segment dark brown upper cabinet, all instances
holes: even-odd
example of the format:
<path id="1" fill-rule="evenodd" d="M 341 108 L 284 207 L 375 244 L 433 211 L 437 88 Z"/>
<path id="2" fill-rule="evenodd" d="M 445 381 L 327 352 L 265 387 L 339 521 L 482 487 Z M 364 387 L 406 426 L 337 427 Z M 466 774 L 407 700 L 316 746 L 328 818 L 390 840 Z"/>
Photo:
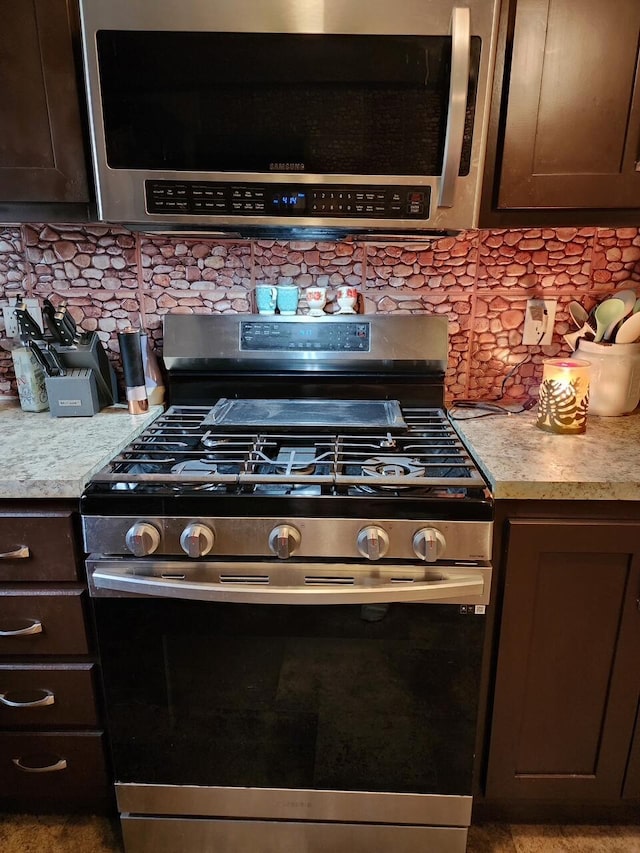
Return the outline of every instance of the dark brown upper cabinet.
<path id="1" fill-rule="evenodd" d="M 56 205 L 67 205 L 59 209 L 64 218 L 76 218 L 88 209 L 89 194 L 78 66 L 74 52 L 77 48 L 77 8 L 72 0 L 23 0 L 18 3 L 7 0 L 0 0 L 0 180 L 0 221 L 29 219 L 29 209 L 40 215 L 49 210 L 37 207 L 46 203 L 54 213 Z"/>
<path id="2" fill-rule="evenodd" d="M 640 220 L 640 3 L 636 0 L 506 0 L 502 10 L 497 67 L 493 97 L 481 225 L 501 226 L 535 224 L 638 224 Z"/>

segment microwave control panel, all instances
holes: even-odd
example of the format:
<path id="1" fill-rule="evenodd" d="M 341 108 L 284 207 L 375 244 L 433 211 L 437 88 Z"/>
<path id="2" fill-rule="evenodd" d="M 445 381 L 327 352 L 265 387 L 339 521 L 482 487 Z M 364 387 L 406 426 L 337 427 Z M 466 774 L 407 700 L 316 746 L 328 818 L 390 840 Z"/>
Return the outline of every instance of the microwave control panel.
<path id="1" fill-rule="evenodd" d="M 430 213 L 430 188 L 425 186 L 361 185 L 268 184 L 262 183 L 229 184 L 221 182 L 146 180 L 145 185 L 147 212 L 151 214 L 180 215 L 211 215 L 241 216 L 363 218 L 428 220 Z"/>

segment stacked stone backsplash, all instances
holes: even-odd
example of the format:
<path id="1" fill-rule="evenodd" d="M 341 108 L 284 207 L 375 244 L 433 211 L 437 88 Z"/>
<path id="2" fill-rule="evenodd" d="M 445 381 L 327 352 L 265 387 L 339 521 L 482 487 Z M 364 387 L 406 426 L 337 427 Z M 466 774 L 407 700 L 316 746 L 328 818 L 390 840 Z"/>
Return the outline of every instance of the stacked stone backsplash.
<path id="1" fill-rule="evenodd" d="M 435 313 L 449 317 L 450 349 L 446 385 L 447 400 L 497 398 L 505 376 L 515 364 L 530 356 L 515 370 L 505 389 L 506 396 L 519 399 L 537 395 L 543 358 L 570 352 L 561 336 L 572 328 L 567 311 L 568 302 L 577 298 L 587 309 L 617 289 L 635 286 L 640 296 L 640 228 L 564 228 L 461 232 L 458 236 L 401 244 L 347 242 L 279 242 L 271 240 L 228 240 L 132 233 L 121 227 L 32 224 L 0 227 L 0 304 L 12 303 L 17 293 L 49 298 L 56 304 L 65 299 L 79 326 L 98 333 L 119 368 L 117 332 L 128 325 L 145 325 L 160 355 L 162 351 L 162 316 L 167 313 L 247 313 L 254 310 L 254 284 L 290 278 L 303 289 L 323 277 L 331 290 L 344 282 L 361 288 L 367 313 Z M 549 346 L 525 347 L 521 344 L 527 298 L 557 298 L 558 306 L 553 342 Z M 0 395 L 16 395 L 12 361 L 0 314 Z M 300 311 L 307 309 L 302 297 Z"/>

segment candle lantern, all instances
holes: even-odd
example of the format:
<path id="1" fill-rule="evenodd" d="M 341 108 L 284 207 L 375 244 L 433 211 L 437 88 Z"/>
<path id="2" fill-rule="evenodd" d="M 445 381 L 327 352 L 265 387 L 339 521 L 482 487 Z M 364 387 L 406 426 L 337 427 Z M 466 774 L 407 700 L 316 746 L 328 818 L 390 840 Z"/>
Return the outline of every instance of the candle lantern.
<path id="1" fill-rule="evenodd" d="M 539 394 L 538 417 L 535 425 L 543 430 L 557 434 L 579 434 L 585 432 L 588 407 L 589 385 L 589 361 L 571 358 L 563 359 L 547 359 L 543 365 L 543 377 Z"/>

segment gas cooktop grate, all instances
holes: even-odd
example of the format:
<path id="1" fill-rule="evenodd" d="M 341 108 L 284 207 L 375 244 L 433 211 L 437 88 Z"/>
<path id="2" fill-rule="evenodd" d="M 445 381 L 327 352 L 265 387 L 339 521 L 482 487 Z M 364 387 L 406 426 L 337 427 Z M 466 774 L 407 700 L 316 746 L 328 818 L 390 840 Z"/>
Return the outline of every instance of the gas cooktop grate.
<path id="1" fill-rule="evenodd" d="M 443 410 L 431 408 L 403 408 L 402 413 L 408 429 L 402 434 L 305 434 L 291 430 L 285 433 L 263 433 L 259 431 L 217 432 L 211 428 L 209 406 L 172 406 L 91 479 L 95 483 L 128 484 L 169 484 L 175 492 L 183 486 L 235 491 L 262 485 L 294 484 L 298 486 L 317 485 L 324 490 L 342 492 L 351 487 L 370 492 L 436 487 L 480 488 L 486 485 Z"/>

